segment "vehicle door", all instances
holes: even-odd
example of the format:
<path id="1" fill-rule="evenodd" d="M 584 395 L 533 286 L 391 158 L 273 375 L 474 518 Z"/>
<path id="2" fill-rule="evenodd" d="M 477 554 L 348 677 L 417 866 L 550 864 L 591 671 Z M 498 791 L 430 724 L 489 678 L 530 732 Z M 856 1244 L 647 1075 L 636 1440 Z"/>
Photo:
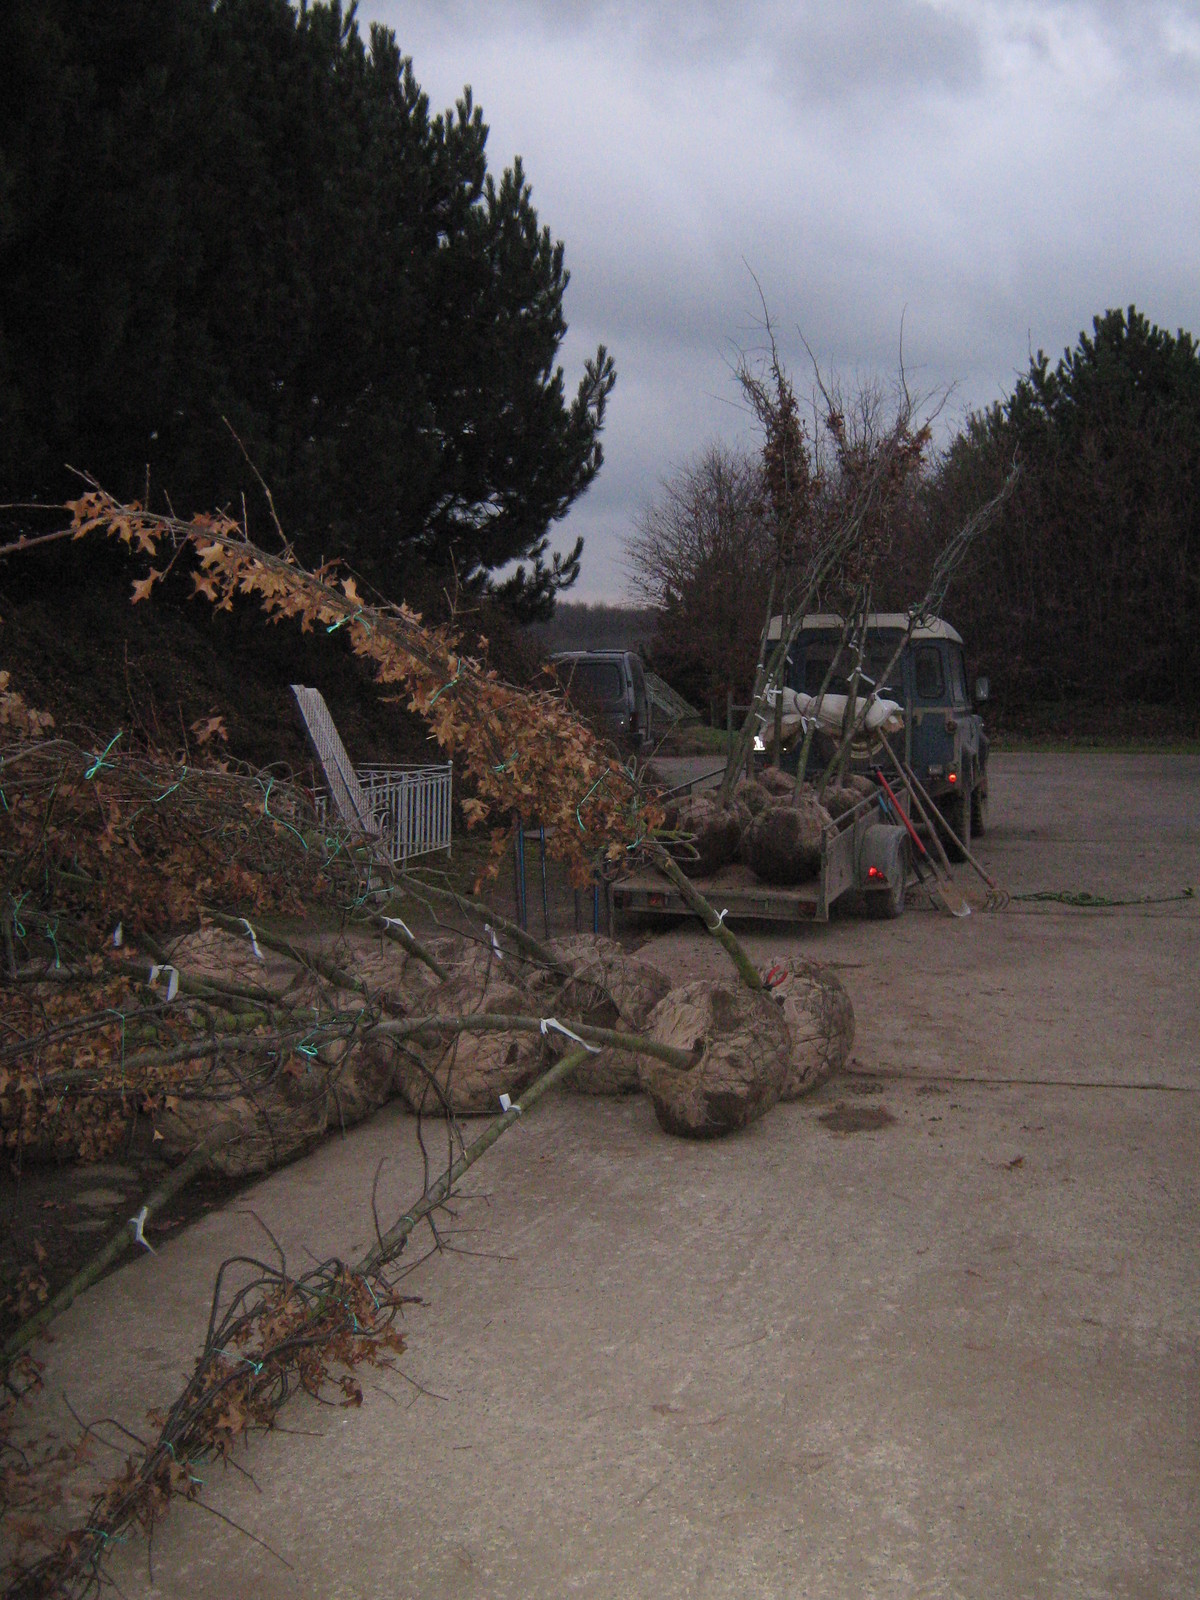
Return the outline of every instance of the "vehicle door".
<path id="1" fill-rule="evenodd" d="M 651 708 L 644 670 L 641 661 L 636 654 L 631 653 L 626 657 L 632 682 L 633 701 L 632 720 L 630 726 L 631 738 L 644 744 L 649 742 L 652 736 Z"/>
<path id="2" fill-rule="evenodd" d="M 957 758 L 962 768 L 962 779 L 973 789 L 979 784 L 986 759 L 986 741 L 983 733 L 982 720 L 974 711 L 967 684 L 962 647 L 952 643 L 950 647 L 950 658 L 953 718 L 956 725 L 958 748 Z"/>
<path id="3" fill-rule="evenodd" d="M 919 639 L 912 643 L 909 654 L 909 668 L 912 694 L 908 737 L 909 761 L 919 779 L 934 791 L 945 789 L 945 774 L 955 760 L 954 720 L 951 710 L 951 674 L 944 641 L 936 639 Z"/>

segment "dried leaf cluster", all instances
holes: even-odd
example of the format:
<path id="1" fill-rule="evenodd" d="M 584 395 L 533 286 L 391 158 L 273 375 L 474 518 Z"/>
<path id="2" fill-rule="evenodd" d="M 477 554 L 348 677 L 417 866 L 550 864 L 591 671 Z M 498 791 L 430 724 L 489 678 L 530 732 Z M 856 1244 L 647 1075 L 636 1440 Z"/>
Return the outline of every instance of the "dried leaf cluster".
<path id="1" fill-rule="evenodd" d="M 64 1534 L 45 1519 L 54 1501 L 53 1475 L 22 1473 L 19 1460 L 6 1459 L 6 1507 L 20 1513 L 20 1526 L 12 1530 L 13 1554 L 3 1574 L 7 1596 L 90 1593 L 99 1586 L 101 1562 L 112 1537 L 135 1523 L 149 1536 L 176 1498 L 196 1499 L 203 1485 L 201 1467 L 215 1458 L 227 1461 L 248 1433 L 269 1429 L 293 1391 L 344 1406 L 361 1405 L 363 1394 L 356 1372 L 363 1367 L 387 1367 L 404 1349 L 404 1339 L 394 1324 L 406 1298 L 378 1275 L 367 1276 L 332 1260 L 295 1279 L 279 1268 L 248 1262 L 254 1274 L 220 1310 L 225 1271 L 217 1279 L 207 1336 L 190 1380 L 168 1412 L 150 1415 L 156 1436 L 127 1460 L 123 1473 L 106 1481 L 93 1498 L 85 1524 Z M 0 1418 L 0 1456 L 12 1458 L 17 1453 L 2 1425 L 10 1426 L 18 1395 Z M 33 1368 L 25 1384 L 38 1382 Z"/>
<path id="2" fill-rule="evenodd" d="M 469 825 L 491 824 L 494 871 L 516 814 L 547 826 L 550 853 L 568 865 L 574 882 L 585 884 L 602 861 L 618 861 L 661 820 L 657 807 L 644 796 L 624 767 L 573 712 L 556 689 L 525 690 L 504 683 L 486 663 L 487 639 L 478 639 L 476 656 L 465 653 L 454 628 L 428 623 L 406 605 L 368 604 L 351 576 L 337 579 L 332 567 L 309 572 L 287 551 L 275 557 L 249 541 L 240 525 L 225 515 L 202 515 L 188 521 L 149 513 L 136 504 L 122 505 L 96 488 L 68 506 L 74 538 L 101 533 L 160 563 L 133 584 L 133 601 L 144 600 L 186 550 L 195 557 L 194 590 L 219 609 L 231 609 L 237 596 L 255 598 L 270 621 L 295 620 L 303 630 L 344 631 L 354 652 L 373 664 L 379 685 L 404 694 L 408 708 L 425 718 L 438 745 L 455 762 L 457 783 L 468 791 L 462 810 Z"/>

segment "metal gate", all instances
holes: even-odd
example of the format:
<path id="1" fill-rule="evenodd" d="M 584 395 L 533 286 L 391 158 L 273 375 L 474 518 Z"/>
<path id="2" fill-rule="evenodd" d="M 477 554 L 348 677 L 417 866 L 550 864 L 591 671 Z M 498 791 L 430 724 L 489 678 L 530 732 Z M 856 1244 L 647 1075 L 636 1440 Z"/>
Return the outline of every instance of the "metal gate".
<path id="1" fill-rule="evenodd" d="M 413 857 L 440 850 L 451 851 L 452 763 L 427 766 L 405 764 L 359 768 L 356 773 L 372 817 L 378 822 L 380 839 L 395 863 L 402 863 Z"/>
<path id="2" fill-rule="evenodd" d="M 432 851 L 451 850 L 452 763 L 432 765 L 396 764 L 355 769 L 321 693 L 312 687 L 291 685 L 309 743 L 324 775 L 329 800 L 340 820 L 355 832 L 367 835 L 396 865 Z"/>

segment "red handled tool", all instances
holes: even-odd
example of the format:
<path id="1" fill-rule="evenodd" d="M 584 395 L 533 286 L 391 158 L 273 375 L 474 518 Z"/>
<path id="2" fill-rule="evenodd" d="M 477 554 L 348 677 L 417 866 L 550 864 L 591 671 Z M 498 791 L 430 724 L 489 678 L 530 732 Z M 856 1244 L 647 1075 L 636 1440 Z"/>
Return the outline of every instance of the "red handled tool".
<path id="1" fill-rule="evenodd" d="M 875 772 L 876 781 L 880 784 L 920 854 L 922 858 L 928 858 L 928 852 L 916 832 L 893 790 L 891 789 L 880 768 L 876 767 Z"/>

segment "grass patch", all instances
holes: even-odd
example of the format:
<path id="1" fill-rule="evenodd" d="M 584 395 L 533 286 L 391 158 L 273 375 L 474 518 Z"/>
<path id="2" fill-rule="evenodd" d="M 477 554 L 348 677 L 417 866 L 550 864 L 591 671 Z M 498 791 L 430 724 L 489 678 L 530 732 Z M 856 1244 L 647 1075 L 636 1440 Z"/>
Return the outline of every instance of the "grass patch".
<path id="1" fill-rule="evenodd" d="M 1168 738 L 1160 740 L 1147 740 L 1104 738 L 1097 735 L 1062 736 L 1046 735 L 995 736 L 991 741 L 991 750 L 997 754 L 1034 753 L 1060 754 L 1095 753 L 1134 755 L 1139 754 L 1200 754 L 1200 738 Z"/>
<path id="2" fill-rule="evenodd" d="M 1062 753 L 1080 752 L 1137 753 L 1200 753 L 1200 707 L 1135 703 L 1102 703 L 1065 699 L 1053 701 L 1031 701 L 983 709 L 993 748 L 999 751 Z"/>
<path id="3" fill-rule="evenodd" d="M 728 735 L 725 729 L 698 724 L 675 730 L 655 742 L 656 753 L 663 756 L 725 755 L 728 748 Z"/>

